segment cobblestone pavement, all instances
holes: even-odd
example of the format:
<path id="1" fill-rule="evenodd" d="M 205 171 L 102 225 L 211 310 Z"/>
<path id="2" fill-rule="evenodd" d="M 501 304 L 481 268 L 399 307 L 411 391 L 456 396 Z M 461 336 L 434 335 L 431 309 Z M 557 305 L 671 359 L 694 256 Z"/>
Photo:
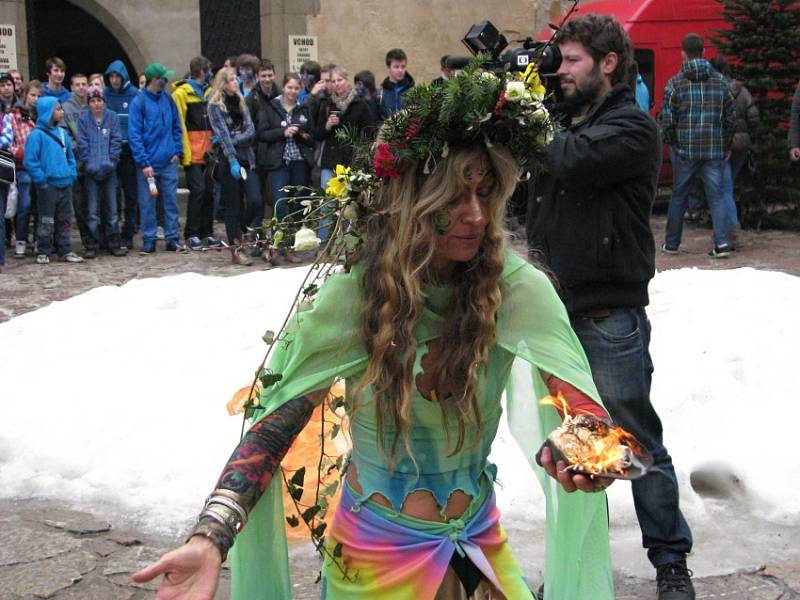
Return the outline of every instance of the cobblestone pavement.
<path id="1" fill-rule="evenodd" d="M 154 585 L 133 585 L 129 574 L 160 556 L 163 552 L 181 542 L 180 538 L 157 536 L 106 521 L 99 516 L 69 509 L 55 500 L 0 500 L 0 600 L 30 600 L 41 597 L 61 600 L 142 600 L 155 598 Z M 34 265 L 32 259 L 19 260 L 9 257 L 0 277 L 0 322 L 99 286 L 120 285 L 135 278 L 164 276 L 188 271 L 217 276 L 232 276 L 265 266 L 257 260 L 252 267 L 233 266 L 227 251 L 180 254 L 161 252 L 142 258 L 135 253 L 123 258 L 102 257 L 76 266 L 57 262 L 44 266 Z M 738 245 L 740 249 L 728 260 L 714 260 L 705 256 L 710 246 L 710 230 L 687 225 L 680 256 L 657 255 L 658 270 L 689 266 L 716 269 L 751 267 L 800 275 L 800 235 L 790 232 L 742 232 Z M 696 578 L 697 599 L 800 600 L 800 562 L 783 562 L 725 576 Z M 314 583 L 319 567 L 309 543 L 291 547 L 295 600 L 319 598 L 319 589 Z M 655 600 L 654 581 L 616 574 L 617 600 Z M 218 599 L 228 599 L 228 572 L 224 569 Z M 652 224 L 660 242 L 664 228 L 664 218 L 656 216 Z"/>

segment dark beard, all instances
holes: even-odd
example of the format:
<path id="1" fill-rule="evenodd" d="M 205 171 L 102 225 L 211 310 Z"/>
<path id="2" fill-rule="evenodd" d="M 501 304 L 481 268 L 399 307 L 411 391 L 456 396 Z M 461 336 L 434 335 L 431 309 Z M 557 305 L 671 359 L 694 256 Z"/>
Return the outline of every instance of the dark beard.
<path id="1" fill-rule="evenodd" d="M 576 85 L 575 91 L 571 96 L 564 95 L 562 100 L 561 107 L 567 114 L 578 114 L 586 107 L 595 102 L 600 95 L 603 85 L 603 78 L 600 72 L 599 65 L 595 64 L 586 82 L 580 86 Z"/>

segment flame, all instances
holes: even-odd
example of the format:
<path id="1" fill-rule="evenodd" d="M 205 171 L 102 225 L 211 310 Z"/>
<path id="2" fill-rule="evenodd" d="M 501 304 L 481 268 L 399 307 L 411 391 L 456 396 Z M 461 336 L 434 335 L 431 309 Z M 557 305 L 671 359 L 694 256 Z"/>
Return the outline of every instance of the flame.
<path id="1" fill-rule="evenodd" d="M 572 415 L 564 395 L 559 391 L 556 397 L 546 396 L 538 402 L 544 406 L 553 406 L 564 415 L 562 426 L 551 434 L 550 438 L 562 453 L 572 469 L 593 475 L 599 475 L 609 473 L 625 474 L 625 469 L 630 466 L 631 460 L 642 447 L 634 436 L 622 428 L 611 426 L 589 413 Z"/>

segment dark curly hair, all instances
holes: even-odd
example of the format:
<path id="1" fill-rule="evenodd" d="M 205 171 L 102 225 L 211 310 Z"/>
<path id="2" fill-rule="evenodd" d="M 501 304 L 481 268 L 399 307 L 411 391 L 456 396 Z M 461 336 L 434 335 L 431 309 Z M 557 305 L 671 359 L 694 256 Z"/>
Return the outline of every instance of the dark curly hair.
<path id="1" fill-rule="evenodd" d="M 578 42 L 584 46 L 597 64 L 609 53 L 614 52 L 618 57 L 618 64 L 610 78 L 612 84 L 625 83 L 631 83 L 634 71 L 633 48 L 630 38 L 614 16 L 591 13 L 572 18 L 561 28 L 556 37 L 555 43 Z"/>

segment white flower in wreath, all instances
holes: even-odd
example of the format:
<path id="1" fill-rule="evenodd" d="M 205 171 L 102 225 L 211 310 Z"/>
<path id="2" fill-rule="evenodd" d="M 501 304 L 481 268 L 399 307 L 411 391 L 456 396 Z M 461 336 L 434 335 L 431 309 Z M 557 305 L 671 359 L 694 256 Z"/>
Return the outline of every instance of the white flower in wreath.
<path id="1" fill-rule="evenodd" d="M 505 95 L 506 93 L 506 99 L 511 102 L 520 102 L 525 96 L 526 92 L 525 83 L 521 81 L 511 81 L 506 84 Z"/>
<path id="2" fill-rule="evenodd" d="M 549 114 L 547 110 L 543 106 L 539 105 L 531 114 L 531 118 L 534 122 L 539 123 L 549 123 Z"/>
<path id="3" fill-rule="evenodd" d="M 299 229 L 295 234 L 295 239 L 293 249 L 297 252 L 302 252 L 318 248 L 321 242 L 321 241 L 313 230 L 304 226 Z"/>

